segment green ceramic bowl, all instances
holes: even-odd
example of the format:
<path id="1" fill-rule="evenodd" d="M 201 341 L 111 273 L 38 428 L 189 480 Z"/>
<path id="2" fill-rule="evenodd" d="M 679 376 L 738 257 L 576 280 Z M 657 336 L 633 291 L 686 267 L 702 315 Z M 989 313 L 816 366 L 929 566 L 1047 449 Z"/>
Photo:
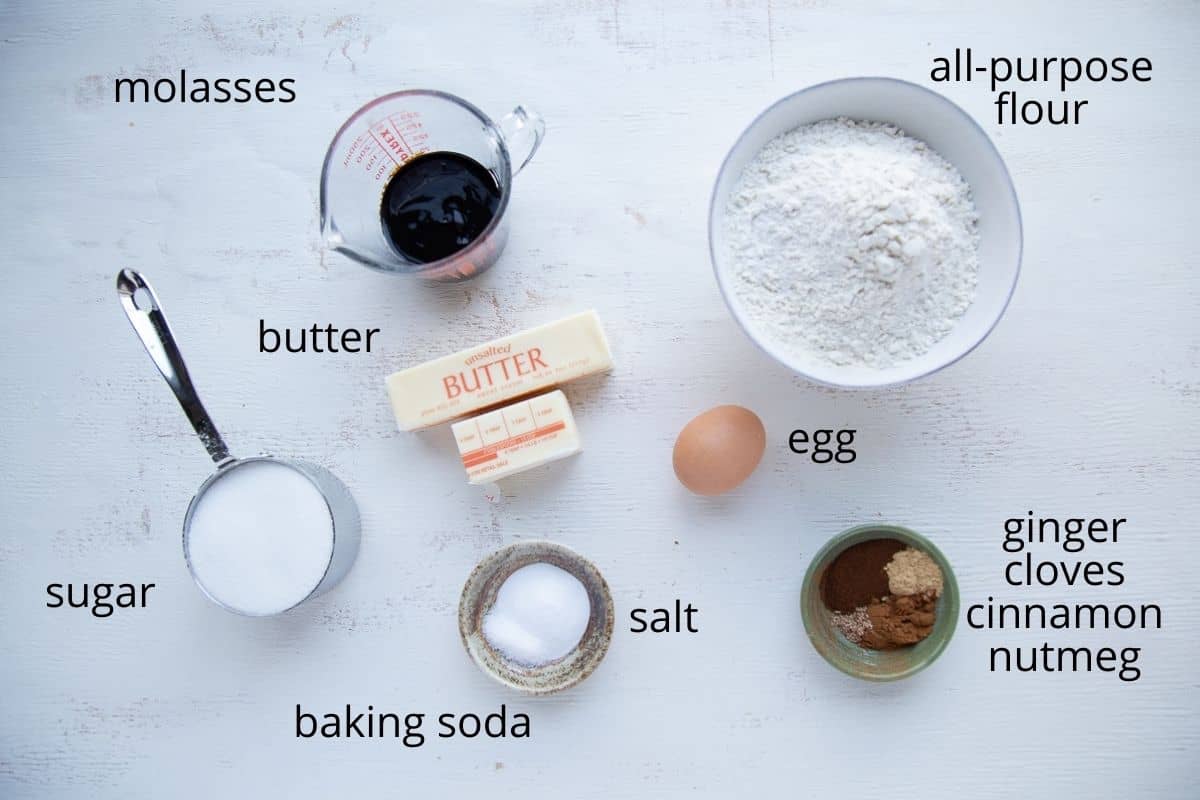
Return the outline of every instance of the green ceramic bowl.
<path id="1" fill-rule="evenodd" d="M 954 573 L 944 555 L 928 540 L 907 528 L 885 524 L 867 524 L 854 527 L 831 539 L 814 557 L 806 573 L 801 592 L 801 612 L 807 634 L 815 649 L 832 665 L 848 675 L 870 681 L 890 681 L 910 677 L 926 667 L 938 658 L 953 636 L 959 612 L 959 593 Z M 843 551 L 854 545 L 876 539 L 895 539 L 928 553 L 939 566 L 943 574 L 943 590 L 937 604 L 937 616 L 934 628 L 930 635 L 916 645 L 889 651 L 878 651 L 862 647 L 852 642 L 833 626 L 830 613 L 823 604 L 820 594 L 821 579 L 825 571 Z"/>

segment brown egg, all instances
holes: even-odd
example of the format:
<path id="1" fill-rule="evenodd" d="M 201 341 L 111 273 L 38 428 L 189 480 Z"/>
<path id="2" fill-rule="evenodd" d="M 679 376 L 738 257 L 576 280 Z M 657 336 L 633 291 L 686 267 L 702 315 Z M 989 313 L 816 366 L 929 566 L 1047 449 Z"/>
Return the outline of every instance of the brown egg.
<path id="1" fill-rule="evenodd" d="M 681 483 L 692 492 L 701 495 L 717 495 L 730 491 L 746 480 L 759 464 L 765 449 L 766 440 L 764 426 L 758 416 L 746 408 L 732 405 L 721 405 L 713 408 L 692 419 L 681 431 L 675 444 L 673 455 L 674 470 Z"/>

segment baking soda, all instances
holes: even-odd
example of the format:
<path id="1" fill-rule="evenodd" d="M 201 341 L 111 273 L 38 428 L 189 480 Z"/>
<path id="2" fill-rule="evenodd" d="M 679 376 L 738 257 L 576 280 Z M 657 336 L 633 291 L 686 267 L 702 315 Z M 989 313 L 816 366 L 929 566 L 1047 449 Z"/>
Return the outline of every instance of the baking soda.
<path id="1" fill-rule="evenodd" d="M 197 581 L 212 598 L 231 609 L 250 615 L 267 615 L 285 611 L 307 598 L 323 578 L 332 556 L 333 534 L 330 512 L 320 491 L 305 475 L 286 465 L 270 461 L 251 461 L 231 467 L 202 494 L 193 511 L 188 532 L 188 558 Z"/>
<path id="2" fill-rule="evenodd" d="M 494 603 L 484 617 L 482 631 L 487 642 L 509 660 L 526 667 L 541 666 L 564 658 L 579 644 L 587 628 L 591 611 L 590 601 L 585 587 L 574 575 L 552 564 L 534 563 L 516 570 L 501 585 Z"/>

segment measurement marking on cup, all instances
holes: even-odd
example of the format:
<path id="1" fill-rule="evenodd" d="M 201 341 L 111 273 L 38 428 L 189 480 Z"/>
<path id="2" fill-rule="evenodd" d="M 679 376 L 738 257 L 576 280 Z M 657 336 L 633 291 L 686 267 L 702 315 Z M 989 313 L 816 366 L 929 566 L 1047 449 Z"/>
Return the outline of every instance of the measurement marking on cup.
<path id="1" fill-rule="evenodd" d="M 395 115 L 387 117 L 387 121 L 391 124 L 392 128 L 402 144 L 408 151 L 411 156 L 415 151 L 400 132 L 399 124 L 396 122 Z"/>
<path id="2" fill-rule="evenodd" d="M 412 150 L 408 150 L 408 144 L 403 144 L 403 139 L 397 139 L 388 128 L 384 127 L 377 133 L 372 126 L 371 132 L 372 137 L 388 156 L 399 167 L 412 156 Z M 400 160 L 396 161 L 396 157 L 391 151 L 394 150 L 400 155 Z M 379 133 L 383 133 L 383 139 L 379 139 Z M 409 152 L 401 151 L 401 146 Z"/>
<path id="3" fill-rule="evenodd" d="M 369 131 L 369 134 L 381 150 L 398 166 L 402 163 L 396 159 L 380 139 L 376 135 L 373 131 Z"/>
<path id="4" fill-rule="evenodd" d="M 362 137 L 360 136 L 351 144 L 343 161 L 343 167 L 348 167 L 351 159 L 363 143 Z M 355 162 L 357 163 L 361 161 L 361 157 Z"/>

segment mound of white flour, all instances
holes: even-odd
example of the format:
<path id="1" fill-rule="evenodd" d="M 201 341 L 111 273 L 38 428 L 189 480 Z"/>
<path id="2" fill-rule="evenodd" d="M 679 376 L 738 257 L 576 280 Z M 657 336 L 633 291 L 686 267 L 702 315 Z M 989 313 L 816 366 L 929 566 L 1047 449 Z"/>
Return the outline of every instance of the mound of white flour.
<path id="1" fill-rule="evenodd" d="M 923 354 L 948 333 L 974 299 L 978 268 L 977 214 L 966 183 L 954 167 L 924 144 L 890 125 L 841 118 L 800 127 L 771 140 L 745 169 L 729 198 L 724 220 L 735 291 L 755 330 L 788 352 L 816 355 L 833 364 L 887 367 Z"/>

